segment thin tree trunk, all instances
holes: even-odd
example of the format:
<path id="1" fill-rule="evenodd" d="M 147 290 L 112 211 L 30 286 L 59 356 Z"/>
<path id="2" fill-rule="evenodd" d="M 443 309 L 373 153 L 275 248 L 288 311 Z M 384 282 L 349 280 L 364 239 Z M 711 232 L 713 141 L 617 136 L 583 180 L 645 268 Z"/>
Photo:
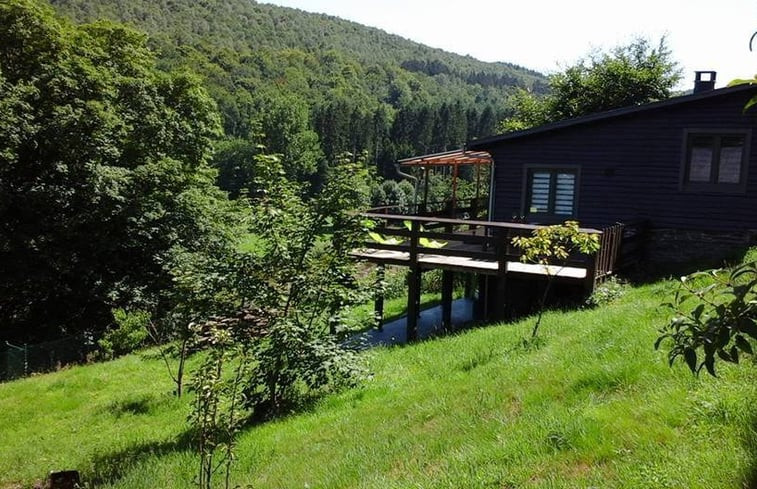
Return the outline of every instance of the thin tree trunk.
<path id="1" fill-rule="evenodd" d="M 542 318 L 544 310 L 546 304 L 546 300 L 552 284 L 553 276 L 549 275 L 545 288 L 544 292 L 540 301 L 539 310 L 537 320 L 532 331 L 532 338 L 536 337 Z"/>

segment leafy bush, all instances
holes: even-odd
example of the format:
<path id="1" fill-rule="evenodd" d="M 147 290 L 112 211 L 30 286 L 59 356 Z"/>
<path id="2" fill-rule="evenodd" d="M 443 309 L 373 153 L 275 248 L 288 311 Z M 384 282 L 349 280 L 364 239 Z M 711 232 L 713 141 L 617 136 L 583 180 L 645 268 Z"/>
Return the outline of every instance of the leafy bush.
<path id="1" fill-rule="evenodd" d="M 382 285 L 383 285 L 384 299 L 392 299 L 405 296 L 407 289 L 407 268 L 403 267 L 387 267 Z"/>
<path id="2" fill-rule="evenodd" d="M 112 358 L 132 352 L 143 344 L 148 335 L 148 329 L 151 316 L 148 312 L 141 310 L 128 311 L 120 308 L 113 310 L 114 319 L 116 326 L 106 331 L 102 338 L 98 342 L 102 356 L 105 358 Z"/>
<path id="3" fill-rule="evenodd" d="M 697 273 L 683 277 L 672 301 L 665 305 L 673 310 L 674 316 L 660 332 L 660 336 L 654 345 L 657 349 L 663 341 L 673 342 L 668 356 L 671 365 L 678 357 L 682 357 L 692 372 L 699 373 L 703 367 L 714 377 L 716 356 L 727 362 L 738 363 L 742 353 L 753 354 L 753 349 L 749 340 L 757 340 L 757 262 L 749 262 L 730 269 L 717 269 Z M 698 356 L 699 349 L 704 357 Z"/>
<path id="4" fill-rule="evenodd" d="M 625 294 L 627 287 L 626 283 L 614 276 L 613 276 L 596 287 L 589 298 L 586 301 L 586 305 L 590 307 L 596 307 L 608 304 L 613 302 Z"/>
<path id="5" fill-rule="evenodd" d="M 356 353 L 345 349 L 336 341 L 336 337 L 322 335 L 293 321 L 282 321 L 273 326 L 265 339 L 255 344 L 256 368 L 253 369 L 245 395 L 247 406 L 254 411 L 256 417 L 263 418 L 294 409 L 328 392 L 355 385 L 363 377 L 364 369 Z"/>

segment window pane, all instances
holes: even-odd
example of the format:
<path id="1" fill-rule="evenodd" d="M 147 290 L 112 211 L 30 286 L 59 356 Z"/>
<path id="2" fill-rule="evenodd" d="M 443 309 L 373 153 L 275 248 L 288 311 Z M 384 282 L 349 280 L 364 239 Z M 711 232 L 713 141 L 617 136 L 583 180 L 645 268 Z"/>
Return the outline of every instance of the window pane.
<path id="1" fill-rule="evenodd" d="M 688 177 L 688 181 L 693 182 L 711 182 L 711 175 L 713 151 L 713 138 L 705 136 L 697 136 L 692 139 L 691 151 L 690 155 Z"/>
<path id="2" fill-rule="evenodd" d="M 551 176 L 550 172 L 532 172 L 531 191 L 531 201 L 529 207 L 529 213 L 544 213 L 549 211 L 549 199 Z"/>
<path id="3" fill-rule="evenodd" d="M 558 173 L 556 180 L 555 202 L 554 213 L 558 215 L 573 215 L 575 184 L 575 174 L 569 173 Z"/>
<path id="4" fill-rule="evenodd" d="M 728 137 L 723 137 L 721 143 L 720 158 L 718 172 L 718 183 L 730 183 L 737 184 L 741 182 L 741 167 L 744 143 L 744 136 L 730 136 Z"/>

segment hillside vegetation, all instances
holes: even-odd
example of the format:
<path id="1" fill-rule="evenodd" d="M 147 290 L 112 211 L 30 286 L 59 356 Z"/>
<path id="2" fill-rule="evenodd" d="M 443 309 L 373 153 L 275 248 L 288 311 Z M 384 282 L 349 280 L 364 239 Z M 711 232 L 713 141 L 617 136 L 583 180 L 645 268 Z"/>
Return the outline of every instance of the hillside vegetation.
<path id="1" fill-rule="evenodd" d="M 304 413 L 245 429 L 240 441 L 233 482 L 257 487 L 389 488 L 396 487 L 449 488 L 537 487 L 718 488 L 752 487 L 755 482 L 757 372 L 751 365 L 723 366 L 719 378 L 694 378 L 682 364 L 668 368 L 664 352 L 651 347 L 669 313 L 658 305 L 676 286 L 671 281 L 633 288 L 613 304 L 590 310 L 547 313 L 542 328 L 543 343 L 524 347 L 522 340 L 530 331 L 532 320 L 468 331 L 459 335 L 404 347 L 368 352 L 373 377 L 359 388 L 326 398 Z M 188 402 L 170 396 L 171 384 L 159 361 L 149 351 L 103 364 L 71 368 L 65 371 L 0 385 L 0 488 L 42 477 L 51 469 L 78 468 L 94 487 L 144 488 L 191 487 L 197 464 L 185 426 Z"/>
<path id="2" fill-rule="evenodd" d="M 355 155 L 365 153 L 383 174 L 397 158 L 456 147 L 471 138 L 489 135 L 505 114 L 505 101 L 516 87 L 543 93 L 546 79 L 538 73 L 508 63 L 486 63 L 422 45 L 382 31 L 334 17 L 244 0 L 212 0 L 196 2 L 186 0 L 134 1 L 51 0 L 58 12 L 84 23 L 104 18 L 124 22 L 148 33 L 164 68 L 186 68 L 202 76 L 219 106 L 227 138 L 245 139 L 264 132 L 263 143 L 272 151 L 302 156 L 290 146 L 307 146 L 321 153 L 309 156 L 322 166 L 346 151 Z M 309 130 L 317 134 L 317 141 L 306 134 Z M 503 59 L 507 54 L 507 47 L 503 47 Z"/>

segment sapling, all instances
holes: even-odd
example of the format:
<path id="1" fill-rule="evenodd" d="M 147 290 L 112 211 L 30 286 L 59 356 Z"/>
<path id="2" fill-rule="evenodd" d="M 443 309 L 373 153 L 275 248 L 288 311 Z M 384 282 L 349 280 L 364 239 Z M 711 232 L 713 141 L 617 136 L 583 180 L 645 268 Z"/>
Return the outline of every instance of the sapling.
<path id="1" fill-rule="evenodd" d="M 512 243 L 522 251 L 520 259 L 525 263 L 534 263 L 542 265 L 547 276 L 547 281 L 540 301 L 537 319 L 532 332 L 532 338 L 536 337 L 539 328 L 550 289 L 554 279 L 565 266 L 570 256 L 576 253 L 593 254 L 599 250 L 600 244 L 598 234 L 584 232 L 580 230 L 578 222 L 569 220 L 562 224 L 543 227 L 534 230 L 531 237 L 520 236 L 513 238 Z M 553 266 L 560 267 L 553 273 Z"/>

